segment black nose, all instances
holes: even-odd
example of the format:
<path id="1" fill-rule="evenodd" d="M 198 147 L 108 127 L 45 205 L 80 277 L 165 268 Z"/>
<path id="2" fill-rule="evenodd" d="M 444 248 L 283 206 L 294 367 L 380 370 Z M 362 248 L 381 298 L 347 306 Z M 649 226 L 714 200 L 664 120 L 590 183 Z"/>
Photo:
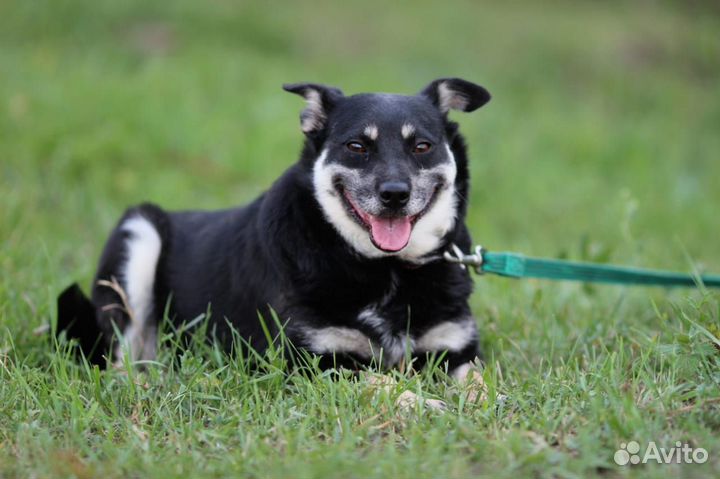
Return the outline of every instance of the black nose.
<path id="1" fill-rule="evenodd" d="M 379 193 L 382 204 L 387 207 L 394 208 L 398 208 L 406 205 L 410 197 L 410 185 L 403 181 L 388 181 L 380 184 L 379 189 Z"/>

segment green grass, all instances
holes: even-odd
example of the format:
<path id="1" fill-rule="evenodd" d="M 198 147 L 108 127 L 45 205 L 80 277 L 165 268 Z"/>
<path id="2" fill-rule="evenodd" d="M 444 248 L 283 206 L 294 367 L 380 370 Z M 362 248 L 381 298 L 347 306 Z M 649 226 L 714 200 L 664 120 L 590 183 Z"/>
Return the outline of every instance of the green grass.
<path id="1" fill-rule="evenodd" d="M 148 199 L 169 208 L 221 208 L 251 200 L 296 159 L 302 141 L 297 118 L 302 102 L 279 89 L 282 82 L 313 80 L 340 86 L 348 93 L 377 90 L 411 93 L 440 76 L 461 76 L 484 84 L 495 96 L 487 107 L 472 115 L 455 115 L 470 143 L 473 180 L 469 224 L 476 240 L 488 247 L 538 255 L 687 270 L 694 264 L 720 273 L 718 206 L 720 202 L 720 51 L 718 10 L 708 2 L 494 2 L 430 2 L 296 3 L 262 2 L 20 1 L 0 2 L 0 477 L 280 477 L 453 477 L 712 476 L 720 473 L 720 354 L 711 339 L 720 333 L 718 293 L 478 278 L 472 302 L 483 336 L 489 385 L 510 397 L 504 405 L 471 406 L 438 378 L 399 376 L 399 385 L 450 401 L 448 414 L 402 413 L 393 406 L 393 394 L 374 396 L 352 379 L 280 374 L 275 361 L 262 373 L 250 374 L 240 360 L 197 345 L 174 364 L 166 350 L 146 373 L 99 372 L 74 363 L 32 330 L 53 318 L 56 293 L 76 278 L 88 286 L 105 236 L 126 206 Z M 612 457 L 619 444 L 631 440 L 671 448 L 678 440 L 709 451 L 706 465 L 615 466 Z"/>

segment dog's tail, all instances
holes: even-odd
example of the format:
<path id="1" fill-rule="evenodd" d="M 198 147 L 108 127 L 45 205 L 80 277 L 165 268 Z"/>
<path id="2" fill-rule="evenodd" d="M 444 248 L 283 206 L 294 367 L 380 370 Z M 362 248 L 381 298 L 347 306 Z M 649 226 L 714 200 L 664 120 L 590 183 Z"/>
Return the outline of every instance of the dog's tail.
<path id="1" fill-rule="evenodd" d="M 74 339 L 78 340 L 77 354 L 85 356 L 89 363 L 105 368 L 106 362 L 105 356 L 108 351 L 103 337 L 103 333 L 98 325 L 95 306 L 92 302 L 83 292 L 76 282 L 68 287 L 57 298 L 57 326 L 54 335 L 59 336 L 63 331 L 68 339 Z"/>

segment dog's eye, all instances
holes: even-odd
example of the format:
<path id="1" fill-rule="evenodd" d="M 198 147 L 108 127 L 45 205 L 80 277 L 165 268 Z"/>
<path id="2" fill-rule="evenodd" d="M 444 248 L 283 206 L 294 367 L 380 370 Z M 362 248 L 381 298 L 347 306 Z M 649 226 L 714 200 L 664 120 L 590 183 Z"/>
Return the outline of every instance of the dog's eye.
<path id="1" fill-rule="evenodd" d="M 365 147 L 362 143 L 356 141 L 352 141 L 346 144 L 347 149 L 354 153 L 358 153 L 363 154 L 367 152 L 367 151 Z"/>
<path id="2" fill-rule="evenodd" d="M 431 150 L 432 146 L 429 142 L 420 142 L 415 145 L 413 149 L 413 153 L 420 154 L 429 152 Z"/>

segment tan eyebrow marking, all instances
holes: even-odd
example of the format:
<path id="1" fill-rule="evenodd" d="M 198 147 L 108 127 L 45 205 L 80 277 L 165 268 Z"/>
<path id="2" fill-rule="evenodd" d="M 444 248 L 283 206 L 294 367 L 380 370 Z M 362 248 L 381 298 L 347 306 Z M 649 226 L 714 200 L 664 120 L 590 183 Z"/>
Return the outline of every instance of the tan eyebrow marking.
<path id="1" fill-rule="evenodd" d="M 403 138 L 407 139 L 411 137 L 415 132 L 415 128 L 412 124 L 406 123 L 402 125 L 401 132 Z"/>
<path id="2" fill-rule="evenodd" d="M 364 130 L 364 134 L 373 141 L 377 139 L 379 132 L 377 126 L 373 124 L 369 124 L 371 125 L 366 126 Z"/>

